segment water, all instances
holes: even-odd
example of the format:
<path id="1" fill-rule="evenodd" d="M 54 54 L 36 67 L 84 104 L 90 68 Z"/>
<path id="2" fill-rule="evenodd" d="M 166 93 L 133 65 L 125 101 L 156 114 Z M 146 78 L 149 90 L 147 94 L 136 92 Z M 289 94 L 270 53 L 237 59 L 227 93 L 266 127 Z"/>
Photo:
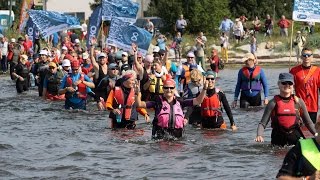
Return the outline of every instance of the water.
<path id="1" fill-rule="evenodd" d="M 265 132 L 265 143 L 258 143 L 254 142 L 257 127 L 263 112 L 263 108 L 254 108 L 249 111 L 237 109 L 233 110 L 235 122 L 238 127 L 238 132 L 226 131 L 201 130 L 191 127 L 186 127 L 184 139 L 176 141 L 165 141 L 155 142 L 151 140 L 151 127 L 142 120 L 138 121 L 137 129 L 133 131 L 120 130 L 116 131 L 107 128 L 108 113 L 96 111 L 95 103 L 90 103 L 89 111 L 69 111 L 63 110 L 63 102 L 44 102 L 34 89 L 22 95 L 17 95 L 14 84 L 9 78 L 1 76 L 0 98 L 0 179 L 242 179 L 274 179 L 281 165 L 284 156 L 288 149 L 274 148 L 270 146 L 270 136 L 271 130 L 269 125 Z M 221 77 L 216 85 L 226 93 L 231 105 L 238 69 L 227 69 L 220 73 Z M 265 72 L 269 80 L 270 90 L 270 96 L 277 94 L 278 89 L 276 84 L 279 72 L 287 72 L 289 68 L 279 68 L 275 69 L 267 68 Z M 228 125 L 230 120 L 223 114 Z"/>

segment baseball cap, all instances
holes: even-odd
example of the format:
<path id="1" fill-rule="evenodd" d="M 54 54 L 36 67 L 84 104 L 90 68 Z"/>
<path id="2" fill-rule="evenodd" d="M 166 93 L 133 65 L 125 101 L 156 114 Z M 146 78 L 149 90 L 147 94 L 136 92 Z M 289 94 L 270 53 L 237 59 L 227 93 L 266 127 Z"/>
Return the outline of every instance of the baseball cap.
<path id="1" fill-rule="evenodd" d="M 119 66 L 115 63 L 111 63 L 108 65 L 108 69 L 118 68 Z"/>
<path id="2" fill-rule="evenodd" d="M 63 67 L 68 66 L 70 67 L 71 65 L 70 60 L 66 59 L 65 58 L 62 62 L 62 65 Z"/>
<path id="3" fill-rule="evenodd" d="M 187 55 L 187 57 L 195 57 L 194 53 L 193 52 L 189 52 Z"/>
<path id="4" fill-rule="evenodd" d="M 75 43 L 78 44 L 80 43 L 80 40 L 79 39 L 75 39 Z"/>
<path id="5" fill-rule="evenodd" d="M 158 53 L 160 50 L 161 49 L 157 46 L 156 45 L 153 49 L 153 53 Z"/>
<path id="6" fill-rule="evenodd" d="M 64 47 L 63 45 L 62 50 L 68 50 L 68 49 L 65 45 Z"/>
<path id="7" fill-rule="evenodd" d="M 100 53 L 98 56 L 98 58 L 105 57 L 107 57 L 105 53 Z"/>
<path id="8" fill-rule="evenodd" d="M 48 52 L 45 50 L 41 50 L 39 54 L 41 55 L 45 55 L 48 56 Z"/>
<path id="9" fill-rule="evenodd" d="M 152 63 L 154 59 L 153 55 L 147 55 L 144 60 L 150 63 Z"/>
<path id="10" fill-rule="evenodd" d="M 205 72 L 205 76 L 209 76 L 210 75 L 214 76 L 215 79 L 216 77 L 216 73 L 215 73 L 211 70 L 209 70 Z"/>
<path id="11" fill-rule="evenodd" d="M 289 82 L 287 81 L 294 83 L 294 78 L 292 74 L 290 73 L 280 73 L 279 76 L 279 81 L 282 82 Z"/>
<path id="12" fill-rule="evenodd" d="M 80 64 L 78 60 L 75 60 L 71 62 L 71 66 L 72 68 L 76 68 L 80 67 Z"/>
<path id="13" fill-rule="evenodd" d="M 83 53 L 82 56 L 83 59 L 88 59 L 89 58 L 89 54 L 87 53 Z"/>
<path id="14" fill-rule="evenodd" d="M 126 52 L 122 52 L 122 55 L 126 55 L 124 56 L 128 57 L 128 53 Z"/>
<path id="15" fill-rule="evenodd" d="M 49 65 L 49 67 L 53 67 L 56 68 L 57 67 L 56 63 L 52 62 L 50 62 Z"/>
<path id="16" fill-rule="evenodd" d="M 15 43 L 16 41 L 15 37 L 14 39 L 13 37 L 11 40 L 12 43 Z"/>

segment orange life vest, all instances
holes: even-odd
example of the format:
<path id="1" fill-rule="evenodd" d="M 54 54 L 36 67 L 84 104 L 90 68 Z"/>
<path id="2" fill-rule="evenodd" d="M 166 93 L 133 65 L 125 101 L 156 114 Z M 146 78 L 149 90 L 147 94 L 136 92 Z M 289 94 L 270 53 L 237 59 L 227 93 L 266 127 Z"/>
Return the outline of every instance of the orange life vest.
<path id="1" fill-rule="evenodd" d="M 191 76 L 190 67 L 184 64 L 183 67 L 183 68 L 185 71 L 185 72 L 184 76 L 186 81 L 185 84 L 188 84 L 190 82 L 191 78 Z"/>
<path id="2" fill-rule="evenodd" d="M 82 99 L 86 99 L 87 95 L 86 86 L 84 83 L 79 83 L 77 86 L 78 89 L 76 93 L 77 93 L 78 97 L 78 98 Z M 73 83 L 72 79 L 70 75 L 68 75 L 66 80 L 67 84 L 67 87 L 74 87 L 73 84 Z M 80 74 L 80 79 L 78 80 L 84 81 L 84 74 Z"/>
<path id="3" fill-rule="evenodd" d="M 206 96 L 201 104 L 201 114 L 203 117 L 207 117 L 220 116 L 222 115 L 221 108 L 221 103 L 219 99 L 218 93 L 216 93 L 210 97 L 208 97 Z"/>
<path id="4" fill-rule="evenodd" d="M 256 66 L 253 71 L 252 76 L 253 77 L 250 77 L 250 73 L 248 69 L 248 67 L 243 67 L 242 70 L 244 76 L 248 79 L 254 79 L 260 74 L 260 70 L 261 70 L 260 66 Z"/>
<path id="5" fill-rule="evenodd" d="M 271 118 L 272 120 L 272 128 L 278 128 L 288 130 L 290 130 L 298 125 L 299 119 L 300 114 L 299 116 L 298 110 L 296 110 L 294 96 L 292 96 L 288 102 L 284 102 L 279 95 L 275 95 L 274 98 L 276 105 Z"/>
<path id="6" fill-rule="evenodd" d="M 121 106 L 120 110 L 122 115 L 124 112 L 124 116 L 121 116 L 125 118 L 125 120 L 130 120 L 131 117 L 133 104 L 135 103 L 135 99 L 134 92 L 133 88 L 131 88 L 130 92 L 127 98 L 126 104 L 125 104 L 123 91 L 121 87 L 117 87 L 116 85 L 114 92 L 114 99 L 116 102 L 114 108 L 118 108 L 120 104 Z"/>

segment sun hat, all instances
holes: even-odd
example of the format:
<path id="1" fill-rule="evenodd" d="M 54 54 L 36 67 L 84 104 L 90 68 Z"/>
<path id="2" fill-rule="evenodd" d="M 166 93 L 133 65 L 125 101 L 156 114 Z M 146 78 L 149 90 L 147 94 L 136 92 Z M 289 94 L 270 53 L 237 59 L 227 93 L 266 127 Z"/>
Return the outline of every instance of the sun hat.
<path id="1" fill-rule="evenodd" d="M 69 66 L 70 68 L 71 65 L 70 60 L 66 59 L 65 58 L 62 62 L 62 67 Z"/>
<path id="2" fill-rule="evenodd" d="M 253 60 L 255 60 L 255 56 L 251 53 L 249 53 L 245 54 L 245 55 L 242 59 L 243 62 L 245 62 L 250 59 Z"/>
<path id="3" fill-rule="evenodd" d="M 57 67 L 56 63 L 52 62 L 50 62 L 49 65 L 49 67 L 53 67 L 56 68 Z"/>

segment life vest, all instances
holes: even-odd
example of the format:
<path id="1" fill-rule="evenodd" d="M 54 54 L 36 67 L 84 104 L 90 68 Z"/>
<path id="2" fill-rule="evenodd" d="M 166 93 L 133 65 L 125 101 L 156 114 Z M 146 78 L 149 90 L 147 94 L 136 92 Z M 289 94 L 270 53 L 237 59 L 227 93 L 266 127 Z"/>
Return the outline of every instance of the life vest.
<path id="1" fill-rule="evenodd" d="M 48 82 L 47 86 L 47 90 L 50 94 L 57 95 L 58 93 L 59 88 L 61 83 L 61 79 L 63 78 L 63 74 L 62 72 L 58 70 L 56 73 L 57 74 L 47 74 L 47 78 Z"/>
<path id="2" fill-rule="evenodd" d="M 271 116 L 272 124 L 272 128 L 278 128 L 283 129 L 287 131 L 292 129 L 296 127 L 298 125 L 300 114 L 299 115 L 299 110 L 296 110 L 294 96 L 291 96 L 290 100 L 288 102 L 284 102 L 279 95 L 275 95 L 274 98 L 276 104 Z"/>
<path id="3" fill-rule="evenodd" d="M 27 65 L 25 64 L 21 64 L 22 69 L 21 70 L 21 74 L 20 74 L 23 78 L 27 78 L 29 75 L 29 69 Z"/>
<path id="4" fill-rule="evenodd" d="M 243 67 L 242 70 L 242 74 L 243 74 L 241 82 L 241 89 L 244 90 L 256 90 L 260 91 L 262 88 L 261 84 L 260 75 L 261 70 L 260 66 L 256 66 L 253 71 L 251 75 L 247 67 Z"/>
<path id="5" fill-rule="evenodd" d="M 184 127 L 184 115 L 180 104 L 179 101 L 176 100 L 174 105 L 172 107 L 165 99 L 164 101 L 162 97 L 160 97 L 162 104 L 161 110 L 157 116 L 157 121 L 158 119 L 157 125 L 161 127 L 162 128 L 180 129 Z"/>
<path id="6" fill-rule="evenodd" d="M 132 119 L 132 112 L 133 106 L 135 102 L 135 100 L 134 91 L 132 87 L 127 98 L 125 102 L 125 97 L 123 91 L 121 87 L 116 86 L 114 92 L 114 97 L 115 103 L 114 108 L 119 108 L 119 105 L 121 105 L 120 112 L 121 110 L 122 117 L 124 117 L 126 121 Z M 125 103 L 126 101 L 126 105 Z"/>
<path id="7" fill-rule="evenodd" d="M 150 93 L 163 94 L 163 85 L 162 78 L 160 77 L 155 77 L 151 79 L 150 78 L 150 82 L 149 91 Z"/>
<path id="8" fill-rule="evenodd" d="M 204 117 L 209 117 L 220 116 L 222 115 L 221 108 L 221 102 L 220 102 L 218 94 L 219 90 L 217 88 L 217 92 L 210 97 L 206 96 L 201 104 L 201 115 Z"/>
<path id="9" fill-rule="evenodd" d="M 78 98 L 82 99 L 86 99 L 87 95 L 86 86 L 84 83 L 79 83 L 75 89 L 77 89 L 77 93 L 76 93 L 78 97 Z M 67 80 L 66 78 L 67 86 L 68 87 L 74 87 L 72 79 L 70 75 L 67 75 Z M 79 80 L 83 81 L 84 79 L 84 74 L 80 74 L 80 78 Z"/>
<path id="10" fill-rule="evenodd" d="M 93 66 L 94 65 L 90 64 L 89 67 L 81 67 L 82 71 L 84 71 L 88 72 L 88 73 L 92 70 Z"/>
<path id="11" fill-rule="evenodd" d="M 182 66 L 185 72 L 184 76 L 185 78 L 185 82 L 186 80 L 185 84 L 188 84 L 190 82 L 191 78 L 191 74 L 190 67 L 188 65 L 184 64 L 182 65 L 184 66 Z"/>
<path id="12" fill-rule="evenodd" d="M 303 156 L 316 170 L 320 170 L 320 160 L 319 162 L 320 157 L 320 153 L 313 139 L 299 139 L 301 146 L 301 151 Z"/>

